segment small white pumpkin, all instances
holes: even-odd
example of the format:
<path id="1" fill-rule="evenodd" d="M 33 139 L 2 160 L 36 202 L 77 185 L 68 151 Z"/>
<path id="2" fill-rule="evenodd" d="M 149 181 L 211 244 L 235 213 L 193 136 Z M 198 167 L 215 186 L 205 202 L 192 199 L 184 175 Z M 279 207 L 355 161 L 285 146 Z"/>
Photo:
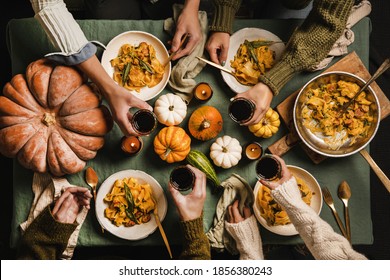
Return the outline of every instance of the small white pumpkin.
<path id="1" fill-rule="evenodd" d="M 171 126 L 180 124 L 186 116 L 187 112 L 187 106 L 181 97 L 172 93 L 169 93 L 162 95 L 156 100 L 154 108 L 154 112 L 159 122 L 167 126 Z"/>
<path id="2" fill-rule="evenodd" d="M 213 161 L 215 165 L 226 169 L 230 168 L 238 164 L 242 156 L 242 148 L 238 140 L 227 135 L 217 138 L 210 148 L 210 157 Z"/>

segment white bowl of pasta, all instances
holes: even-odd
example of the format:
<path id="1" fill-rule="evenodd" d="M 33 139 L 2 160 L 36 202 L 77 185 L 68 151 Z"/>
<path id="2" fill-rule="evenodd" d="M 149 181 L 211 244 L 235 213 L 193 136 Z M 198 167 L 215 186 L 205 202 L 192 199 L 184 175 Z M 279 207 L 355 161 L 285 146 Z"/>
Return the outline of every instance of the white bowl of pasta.
<path id="1" fill-rule="evenodd" d="M 222 78 L 234 93 L 241 93 L 249 89 L 253 86 L 252 82 L 257 83 L 258 77 L 262 73 L 268 70 L 276 61 L 280 59 L 281 55 L 285 48 L 285 45 L 278 36 L 264 29 L 250 27 L 241 29 L 232 34 L 229 45 L 228 55 L 225 67 L 235 73 L 241 82 L 240 82 L 233 76 L 221 70 Z M 256 68 L 251 57 L 246 50 L 241 51 L 246 42 L 246 41 L 253 47 L 256 61 L 257 59 Z M 264 43 L 268 43 L 273 42 L 270 46 L 260 46 Z"/>
<path id="2" fill-rule="evenodd" d="M 149 33 L 141 31 L 127 31 L 116 36 L 108 43 L 105 50 L 102 55 L 101 64 L 108 74 L 111 77 L 120 85 L 124 87 L 140 99 L 147 101 L 157 96 L 167 86 L 171 72 L 171 63 L 167 61 L 169 56 L 168 51 L 162 42 L 156 37 Z"/>
<path id="3" fill-rule="evenodd" d="M 161 186 L 151 175 L 139 170 L 123 170 L 109 176 L 100 186 L 97 193 L 95 208 L 98 221 L 103 228 L 118 237 L 129 240 L 139 240 L 145 238 L 156 230 L 157 224 L 153 216 L 153 209 L 157 204 L 158 213 L 161 221 L 164 220 L 167 210 L 167 199 Z M 133 193 L 130 197 L 132 202 L 131 207 L 129 207 L 127 191 Z"/>
<path id="4" fill-rule="evenodd" d="M 276 234 L 287 236 L 297 235 L 298 233 L 293 225 L 290 221 L 286 213 L 273 199 L 270 194 L 270 189 L 257 181 L 254 190 L 255 201 L 253 207 L 254 214 L 261 225 L 268 230 Z M 290 165 L 286 165 L 297 180 L 298 185 L 301 191 L 303 201 L 309 205 L 318 214 L 320 214 L 322 207 L 322 194 L 320 186 L 316 179 L 306 170 L 296 166 Z"/>

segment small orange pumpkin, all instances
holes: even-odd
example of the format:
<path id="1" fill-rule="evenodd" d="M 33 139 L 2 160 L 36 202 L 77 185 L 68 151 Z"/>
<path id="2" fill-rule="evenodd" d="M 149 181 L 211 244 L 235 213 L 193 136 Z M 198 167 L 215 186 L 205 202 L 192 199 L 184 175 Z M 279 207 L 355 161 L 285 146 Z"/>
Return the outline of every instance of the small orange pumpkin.
<path id="1" fill-rule="evenodd" d="M 161 159 L 169 163 L 178 162 L 184 160 L 190 151 L 191 138 L 189 136 L 182 127 L 172 126 L 162 128 L 154 139 L 154 151 L 159 155 Z"/>
<path id="2" fill-rule="evenodd" d="M 214 107 L 205 105 L 200 107 L 193 112 L 190 117 L 188 125 L 189 131 L 191 135 L 195 138 L 199 140 L 206 141 L 216 137 L 223 127 L 223 120 L 221 115 L 219 111 Z"/>

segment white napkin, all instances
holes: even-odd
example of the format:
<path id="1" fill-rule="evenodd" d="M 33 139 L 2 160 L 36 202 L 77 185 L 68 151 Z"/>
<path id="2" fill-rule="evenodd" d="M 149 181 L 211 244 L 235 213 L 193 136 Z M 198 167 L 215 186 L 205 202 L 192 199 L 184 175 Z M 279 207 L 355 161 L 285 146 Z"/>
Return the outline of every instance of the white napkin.
<path id="1" fill-rule="evenodd" d="M 28 217 L 26 221 L 19 225 L 24 233 L 28 227 L 32 222 L 41 212 L 45 208 L 54 201 L 58 199 L 66 188 L 73 186 L 64 178 L 57 178 L 53 177 L 47 173 L 34 173 L 32 185 L 32 190 L 34 194 L 34 198 Z M 62 254 L 62 259 L 71 259 L 73 256 L 74 250 L 77 244 L 77 241 L 80 229 L 88 213 L 88 209 L 83 207 L 76 219 L 78 226 L 69 239 L 67 247 Z"/>

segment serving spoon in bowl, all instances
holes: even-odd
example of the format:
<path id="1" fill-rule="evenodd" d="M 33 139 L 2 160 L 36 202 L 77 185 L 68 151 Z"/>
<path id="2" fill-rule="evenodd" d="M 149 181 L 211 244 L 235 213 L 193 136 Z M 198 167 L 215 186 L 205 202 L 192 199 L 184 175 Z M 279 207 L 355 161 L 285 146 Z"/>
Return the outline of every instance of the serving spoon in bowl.
<path id="1" fill-rule="evenodd" d="M 345 224 L 346 228 L 347 239 L 351 242 L 351 235 L 350 222 L 348 206 L 348 200 L 350 199 L 351 195 L 351 190 L 349 185 L 346 181 L 342 181 L 339 186 L 338 189 L 338 194 L 339 198 L 343 201 L 344 207 Z"/>

